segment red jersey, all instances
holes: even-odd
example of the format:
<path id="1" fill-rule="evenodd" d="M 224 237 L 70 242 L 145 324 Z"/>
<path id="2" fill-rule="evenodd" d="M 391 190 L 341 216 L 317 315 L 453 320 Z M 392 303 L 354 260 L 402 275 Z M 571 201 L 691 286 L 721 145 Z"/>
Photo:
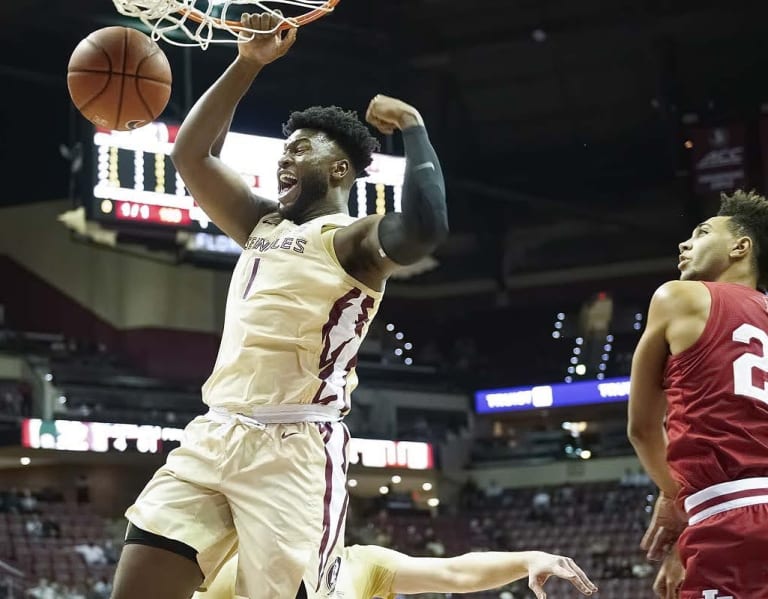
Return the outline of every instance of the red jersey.
<path id="1" fill-rule="evenodd" d="M 701 337 L 689 348 L 667 360 L 664 381 L 668 402 L 667 426 L 668 440 L 667 458 L 674 477 L 682 486 L 680 499 L 712 485 L 744 478 L 768 476 L 768 337 L 768 296 L 744 285 L 705 282 L 711 297 L 710 313 Z"/>

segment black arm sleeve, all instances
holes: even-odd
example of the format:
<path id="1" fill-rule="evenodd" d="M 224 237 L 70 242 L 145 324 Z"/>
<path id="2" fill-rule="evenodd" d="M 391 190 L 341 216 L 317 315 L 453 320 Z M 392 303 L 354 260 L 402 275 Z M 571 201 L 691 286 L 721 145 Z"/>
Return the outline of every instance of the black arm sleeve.
<path id="1" fill-rule="evenodd" d="M 439 160 L 429 140 L 426 129 L 422 126 L 403 129 L 406 164 L 402 195 L 402 213 L 388 213 L 378 224 L 378 235 L 381 248 L 388 258 L 399 264 L 405 265 L 413 263 L 430 253 L 448 235 L 448 225 L 445 190 L 445 186 Z"/>

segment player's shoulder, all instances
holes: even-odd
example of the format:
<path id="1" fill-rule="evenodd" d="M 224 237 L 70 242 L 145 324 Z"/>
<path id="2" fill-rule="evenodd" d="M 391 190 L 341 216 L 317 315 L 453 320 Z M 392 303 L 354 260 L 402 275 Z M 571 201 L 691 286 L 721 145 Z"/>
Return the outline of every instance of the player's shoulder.
<path id="1" fill-rule="evenodd" d="M 703 283 L 699 281 L 669 280 L 658 287 L 653 295 L 652 302 L 655 308 L 673 313 L 678 312 L 686 312 L 700 307 L 710 301 L 710 292 L 707 286 Z"/>

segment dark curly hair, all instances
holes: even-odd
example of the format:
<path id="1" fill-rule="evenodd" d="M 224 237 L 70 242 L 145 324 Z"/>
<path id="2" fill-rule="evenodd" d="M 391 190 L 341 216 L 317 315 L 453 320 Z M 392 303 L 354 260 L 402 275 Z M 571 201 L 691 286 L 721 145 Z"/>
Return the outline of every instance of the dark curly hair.
<path id="1" fill-rule="evenodd" d="M 321 107 L 314 106 L 301 111 L 295 111 L 290 114 L 289 119 L 283 126 L 283 132 L 286 137 L 290 136 L 295 130 L 305 128 L 321 131 L 338 144 L 348 156 L 358 177 L 366 175 L 365 169 L 369 166 L 372 160 L 372 153 L 380 148 L 378 141 L 372 136 L 367 128 L 359 119 L 355 111 L 348 111 L 336 106 Z"/>
<path id="2" fill-rule="evenodd" d="M 737 190 L 732 195 L 721 194 L 721 205 L 717 216 L 731 217 L 730 226 L 733 233 L 737 235 L 746 235 L 752 239 L 759 283 L 763 288 L 768 282 L 768 202 L 765 197 L 760 195 L 753 191 L 746 192 L 742 190 Z"/>

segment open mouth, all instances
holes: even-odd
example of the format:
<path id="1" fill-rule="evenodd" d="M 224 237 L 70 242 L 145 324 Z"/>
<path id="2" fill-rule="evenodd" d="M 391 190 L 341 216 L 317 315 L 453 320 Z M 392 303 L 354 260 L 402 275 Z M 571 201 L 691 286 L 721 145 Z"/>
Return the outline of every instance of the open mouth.
<path id="1" fill-rule="evenodd" d="M 297 188 L 298 180 L 293 174 L 287 172 L 283 172 L 278 174 L 278 196 L 281 201 Z"/>

